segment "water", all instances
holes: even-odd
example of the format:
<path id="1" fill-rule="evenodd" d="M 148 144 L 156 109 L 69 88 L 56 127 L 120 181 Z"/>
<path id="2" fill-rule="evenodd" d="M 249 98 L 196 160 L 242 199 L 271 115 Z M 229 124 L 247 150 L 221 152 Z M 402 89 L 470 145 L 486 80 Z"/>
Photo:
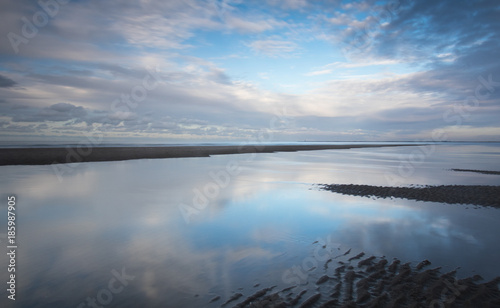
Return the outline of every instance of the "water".
<path id="1" fill-rule="evenodd" d="M 369 255 L 384 256 L 414 263 L 427 259 L 447 272 L 461 266 L 459 277 L 480 274 L 487 280 L 500 275 L 499 256 L 500 209 L 480 208 L 469 205 L 454 205 L 396 199 L 376 199 L 341 195 L 319 190 L 315 183 L 390 185 L 436 185 L 447 184 L 500 185 L 500 176 L 451 171 L 452 168 L 489 170 L 500 170 L 500 144 L 475 144 L 469 143 L 418 147 L 405 147 L 315 151 L 288 153 L 222 155 L 204 158 L 142 160 L 73 164 L 61 178 L 57 177 L 52 166 L 0 166 L 2 197 L 0 216 L 7 217 L 7 195 L 17 195 L 17 289 L 15 305 L 4 296 L 0 300 L 2 307 L 88 307 L 87 298 L 105 306 L 128 307 L 218 307 L 237 291 L 247 296 L 264 287 L 275 285 L 282 288 L 296 284 L 304 286 L 320 277 L 326 256 L 335 258 L 352 248 L 351 254 L 335 260 L 342 260 L 362 251 Z M 2 281 L 7 281 L 7 255 L 0 255 Z M 0 246 L 6 247 L 6 226 L 2 223 Z M 321 249 L 324 242 L 330 250 Z M 220 299 L 210 304 L 217 295 Z"/>

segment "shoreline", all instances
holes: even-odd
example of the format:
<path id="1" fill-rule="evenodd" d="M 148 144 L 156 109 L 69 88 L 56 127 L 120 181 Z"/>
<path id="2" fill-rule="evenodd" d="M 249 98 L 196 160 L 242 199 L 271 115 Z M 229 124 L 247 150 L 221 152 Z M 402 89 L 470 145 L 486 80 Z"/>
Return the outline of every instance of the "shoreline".
<path id="1" fill-rule="evenodd" d="M 17 165 L 40 165 L 91 162 L 118 161 L 140 159 L 178 158 L 193 157 L 209 157 L 212 155 L 287 152 L 340 149 L 383 147 L 416 146 L 422 146 L 426 144 L 349 144 L 347 145 L 252 145 L 230 146 L 180 146 L 158 147 L 82 147 L 78 146 L 74 147 L 42 148 L 4 148 L 0 149 L 0 166 Z"/>

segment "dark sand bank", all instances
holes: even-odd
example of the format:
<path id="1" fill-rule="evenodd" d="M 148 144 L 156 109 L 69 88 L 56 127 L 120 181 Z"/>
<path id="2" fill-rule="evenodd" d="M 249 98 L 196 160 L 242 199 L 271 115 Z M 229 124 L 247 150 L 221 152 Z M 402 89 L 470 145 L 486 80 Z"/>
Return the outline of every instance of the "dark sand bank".
<path id="1" fill-rule="evenodd" d="M 500 207 L 500 186 L 457 185 L 424 186 L 422 187 L 391 187 L 364 185 L 340 184 L 319 184 L 321 189 L 343 194 L 348 195 L 383 198 L 392 197 L 421 201 L 425 201 L 454 204 L 468 204 L 485 206 Z"/>
<path id="2" fill-rule="evenodd" d="M 466 169 L 451 169 L 452 171 L 461 172 L 471 172 L 483 174 L 498 175 L 500 175 L 500 171 L 494 171 L 484 170 Z"/>
<path id="3" fill-rule="evenodd" d="M 87 147 L 78 148 L 76 147 L 56 148 L 6 148 L 0 149 L 0 165 L 35 165 L 58 164 L 82 162 L 115 161 L 137 159 L 172 158 L 191 157 L 207 157 L 211 155 L 255 153 L 262 153 L 283 152 L 317 150 L 380 147 L 409 146 L 415 146 L 421 144 L 382 144 L 378 145 L 368 144 L 356 144 L 352 145 L 253 145 L 231 146 L 181 146 L 159 147 Z"/>
<path id="4" fill-rule="evenodd" d="M 482 278 L 478 275 L 462 279 L 456 279 L 456 271 L 441 273 L 440 268 L 427 269 L 431 263 L 427 259 L 413 266 L 409 263 L 402 264 L 396 259 L 391 261 L 373 256 L 362 259 L 365 253 L 361 253 L 343 262 L 337 262 L 331 259 L 327 260 L 323 268 L 324 274 L 319 278 L 310 277 L 305 285 L 294 285 L 281 289 L 270 287 L 262 289 L 243 299 L 241 293 L 236 293 L 223 303 L 221 307 L 500 307 L 500 276 L 488 282 L 481 282 Z M 217 302 L 221 297 L 217 297 L 212 300 Z"/>

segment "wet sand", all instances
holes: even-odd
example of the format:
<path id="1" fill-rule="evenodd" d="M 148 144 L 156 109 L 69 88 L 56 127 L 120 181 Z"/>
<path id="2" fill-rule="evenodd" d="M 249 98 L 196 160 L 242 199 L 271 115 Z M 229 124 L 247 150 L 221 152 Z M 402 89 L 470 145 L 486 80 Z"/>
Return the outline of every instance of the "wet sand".
<path id="1" fill-rule="evenodd" d="M 337 193 L 348 195 L 369 197 L 384 198 L 393 197 L 420 201 L 424 201 L 454 204 L 466 204 L 496 207 L 500 207 L 500 186 L 459 185 L 421 186 L 423 187 L 395 187 L 364 185 L 342 184 L 319 184 L 321 189 Z"/>
<path id="2" fill-rule="evenodd" d="M 252 145 L 230 146 L 181 146 L 159 147 L 84 147 L 48 148 L 6 148 L 0 149 L 0 165 L 41 165 L 86 162 L 113 161 L 140 159 L 177 158 L 188 157 L 208 157 L 212 155 L 233 154 L 258 153 L 288 152 L 317 150 L 383 147 L 406 146 L 417 146 L 422 144 L 382 144 L 378 145 L 368 144 L 352 144 L 350 145 Z"/>
<path id="3" fill-rule="evenodd" d="M 373 256 L 361 259 L 365 253 L 361 253 L 344 262 L 328 260 L 325 264 L 322 276 L 314 282 L 312 276 L 305 285 L 294 285 L 279 290 L 275 286 L 262 289 L 241 300 L 241 293 L 236 293 L 221 305 L 221 307 L 391 307 L 500 307 L 499 277 L 487 282 L 482 282 L 482 277 L 478 275 L 462 279 L 456 279 L 456 270 L 442 274 L 441 268 L 429 268 L 432 262 L 425 260 L 415 265 L 395 259 L 391 261 L 378 257 Z"/>

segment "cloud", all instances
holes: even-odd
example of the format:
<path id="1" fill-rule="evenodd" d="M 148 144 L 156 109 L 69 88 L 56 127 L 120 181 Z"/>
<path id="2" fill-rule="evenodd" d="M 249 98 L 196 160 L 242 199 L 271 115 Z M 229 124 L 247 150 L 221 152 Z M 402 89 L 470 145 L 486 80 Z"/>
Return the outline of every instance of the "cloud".
<path id="1" fill-rule="evenodd" d="M 283 9 L 290 10 L 295 10 L 303 8 L 307 6 L 309 1 L 305 0 L 267 0 L 267 3 L 273 6 L 278 6 Z"/>
<path id="2" fill-rule="evenodd" d="M 353 62 L 336 62 L 328 64 L 324 67 L 348 68 L 355 68 L 372 66 L 391 65 L 401 63 L 396 60 L 376 60 L 368 58 L 359 61 Z"/>
<path id="3" fill-rule="evenodd" d="M 276 21 L 272 19 L 266 20 L 255 21 L 239 18 L 235 16 L 229 16 L 225 18 L 225 25 L 232 29 L 245 33 L 258 33 L 267 31 L 272 29 L 277 26 L 281 26 L 284 24 Z"/>
<path id="4" fill-rule="evenodd" d="M 330 23 L 334 25 L 348 25 L 352 20 L 352 18 L 346 14 L 345 13 L 335 12 L 335 16 L 334 17 L 326 18 L 326 20 Z"/>
<path id="5" fill-rule="evenodd" d="M 2 75 L 0 75 L 0 88 L 5 87 L 3 88 L 12 87 L 17 84 L 16 83 L 16 82 L 9 78 Z"/>
<path id="6" fill-rule="evenodd" d="M 57 103 L 45 108 L 40 109 L 33 114 L 27 114 L 25 113 L 19 114 L 13 117 L 13 122 L 33 122 L 56 121 L 67 121 L 69 120 L 80 121 L 87 115 L 87 111 L 83 107 L 79 106 L 78 107 L 71 104 L 65 103 Z"/>
<path id="7" fill-rule="evenodd" d="M 32 2 L 8 0 L 0 3 L 0 25 L 4 35 L 0 35 L 0 120 L 3 134 L 29 132 L 76 136 L 90 130 L 105 130 L 112 134 L 183 138 L 245 138 L 269 127 L 269 119 L 282 108 L 297 119 L 297 126 L 276 133 L 277 138 L 289 136 L 367 136 L 415 136 L 428 133 L 429 129 L 450 126 L 443 118 L 444 114 L 478 93 L 487 95 L 462 123 L 467 132 L 480 134 L 481 129 L 494 133 L 500 113 L 500 62 L 498 58 L 500 25 L 498 4 L 494 1 L 424 1 L 413 2 L 341 1 L 267 0 L 260 6 L 249 6 L 240 0 L 232 1 L 72 1 L 61 7 L 59 12 L 15 53 L 7 38 L 9 31 L 21 35 L 24 17 L 30 18 L 41 8 Z M 146 91 L 144 101 L 126 103 L 144 87 L 143 80 L 152 68 L 159 68 L 161 80 L 156 87 Z M 120 108 L 112 107 L 118 99 Z"/>
<path id="8" fill-rule="evenodd" d="M 296 50 L 298 46 L 294 42 L 281 40 L 258 40 L 250 43 L 249 46 L 257 53 L 263 54 L 272 57 L 283 57 L 290 54 Z"/>
<path id="9" fill-rule="evenodd" d="M 493 38 L 500 29 L 500 22 L 497 17 L 499 10 L 497 1 L 462 2 L 450 1 L 449 0 L 438 3 L 427 0 L 415 2 L 403 2 L 395 10 L 385 5 L 372 10 L 365 19 L 360 21 L 357 27 L 351 22 L 348 29 L 344 31 L 343 37 L 344 43 L 351 44 L 350 48 L 362 55 L 370 54 L 383 59 L 400 59 L 406 61 L 440 64 L 451 57 L 443 58 L 438 55 L 447 54 L 457 58 L 468 55 L 484 42 L 493 43 L 498 48 L 498 39 Z M 484 50 L 487 46 L 478 47 Z"/>
<path id="10" fill-rule="evenodd" d="M 330 69 L 325 69 L 327 70 L 322 70 L 310 72 L 305 74 L 305 76 L 312 76 L 325 75 L 330 74 L 334 71 Z"/>
<path id="11" fill-rule="evenodd" d="M 178 68 L 172 71 L 160 71 L 161 84 L 147 92 L 147 98 L 140 102 L 135 102 L 132 97 L 134 88 L 142 85 L 142 80 L 148 71 L 111 65 L 94 65 L 94 76 L 80 76 L 78 71 L 66 70 L 64 75 L 52 75 L 32 74 L 25 77 L 24 81 L 32 84 L 29 89 L 18 91 L 16 100 L 24 105 L 10 101 L 5 102 L 0 110 L 0 114 L 11 118 L 5 124 L 19 124 L 7 126 L 2 132 L 8 134 L 10 128 L 18 131 L 21 127 L 33 129 L 29 123 L 48 123 L 47 132 L 74 134 L 96 129 L 104 130 L 110 134 L 116 133 L 149 135 L 162 134 L 174 137 L 197 137 L 205 136 L 213 138 L 246 138 L 256 133 L 261 125 L 265 126 L 277 103 L 282 100 L 275 94 L 263 92 L 250 83 L 234 82 L 220 69 L 208 62 L 199 61 L 205 65 L 192 64 L 187 68 Z M 70 102 L 53 104 L 53 100 L 64 100 Z M 107 72 L 112 72 L 113 78 L 108 80 Z M 127 99 L 132 101 L 128 106 Z"/>

